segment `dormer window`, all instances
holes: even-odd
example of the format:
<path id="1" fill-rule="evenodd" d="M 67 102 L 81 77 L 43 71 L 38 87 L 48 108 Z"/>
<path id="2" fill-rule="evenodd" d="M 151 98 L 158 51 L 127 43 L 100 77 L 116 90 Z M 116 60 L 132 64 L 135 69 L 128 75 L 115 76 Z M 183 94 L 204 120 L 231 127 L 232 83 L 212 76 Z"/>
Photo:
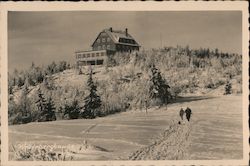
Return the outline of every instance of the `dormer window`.
<path id="1" fill-rule="evenodd" d="M 106 42 L 106 39 L 104 38 L 102 38 L 102 42 Z"/>
<path id="2" fill-rule="evenodd" d="M 108 36 L 107 41 L 108 42 L 110 42 L 110 38 Z"/>

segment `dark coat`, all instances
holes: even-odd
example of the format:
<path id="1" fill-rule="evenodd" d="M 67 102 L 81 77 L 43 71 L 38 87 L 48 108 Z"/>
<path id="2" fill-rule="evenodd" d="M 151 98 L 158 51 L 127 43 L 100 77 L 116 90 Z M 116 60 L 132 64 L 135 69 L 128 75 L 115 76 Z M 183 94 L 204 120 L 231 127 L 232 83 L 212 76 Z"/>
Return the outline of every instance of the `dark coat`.
<path id="1" fill-rule="evenodd" d="M 188 106 L 185 111 L 187 120 L 190 121 L 191 116 L 192 112 L 192 111 Z"/>
<path id="2" fill-rule="evenodd" d="M 181 109 L 179 113 L 180 116 L 183 121 L 183 116 L 185 112 L 184 111 L 181 107 Z"/>

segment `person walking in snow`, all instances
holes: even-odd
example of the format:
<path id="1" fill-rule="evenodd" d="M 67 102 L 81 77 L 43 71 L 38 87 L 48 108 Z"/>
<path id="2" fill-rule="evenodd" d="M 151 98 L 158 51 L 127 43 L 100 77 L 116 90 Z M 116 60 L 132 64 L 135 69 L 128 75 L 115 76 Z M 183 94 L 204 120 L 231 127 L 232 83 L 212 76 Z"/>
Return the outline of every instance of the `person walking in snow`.
<path id="1" fill-rule="evenodd" d="M 186 117 L 189 122 L 190 120 L 191 116 L 192 112 L 192 111 L 188 106 L 185 111 Z"/>
<path id="2" fill-rule="evenodd" d="M 181 120 L 183 120 L 183 116 L 185 112 L 184 112 L 183 108 L 181 108 L 179 114 L 181 118 Z"/>

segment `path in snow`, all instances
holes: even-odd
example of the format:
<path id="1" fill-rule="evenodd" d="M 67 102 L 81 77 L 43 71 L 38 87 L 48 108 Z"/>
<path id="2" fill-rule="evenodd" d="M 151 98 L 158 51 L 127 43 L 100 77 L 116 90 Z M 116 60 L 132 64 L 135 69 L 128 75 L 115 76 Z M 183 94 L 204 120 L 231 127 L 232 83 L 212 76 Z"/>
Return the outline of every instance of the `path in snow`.
<path id="1" fill-rule="evenodd" d="M 188 122 L 185 122 L 185 124 L 178 124 L 178 122 L 173 122 L 159 137 L 154 143 L 146 147 L 144 147 L 131 154 L 129 157 L 130 160 L 171 160 L 186 159 L 188 154 L 187 155 L 186 150 L 190 143 L 189 138 L 190 133 L 192 124 Z"/>

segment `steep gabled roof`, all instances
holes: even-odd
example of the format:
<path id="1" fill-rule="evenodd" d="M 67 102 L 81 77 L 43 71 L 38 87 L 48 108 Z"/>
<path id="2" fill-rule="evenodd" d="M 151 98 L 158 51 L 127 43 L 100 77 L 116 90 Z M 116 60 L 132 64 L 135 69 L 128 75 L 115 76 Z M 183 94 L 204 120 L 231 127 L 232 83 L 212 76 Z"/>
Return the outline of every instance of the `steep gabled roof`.
<path id="1" fill-rule="evenodd" d="M 127 36 L 125 31 L 118 31 L 112 30 L 112 31 L 109 29 L 104 29 L 103 31 L 99 33 L 99 34 L 91 46 L 93 47 L 94 44 L 99 37 L 102 32 L 106 32 L 107 34 L 115 44 L 120 44 L 127 45 L 136 46 L 140 47 L 140 46 L 132 36 L 128 33 L 127 32 Z M 119 40 L 120 38 L 134 40 L 135 42 L 134 44 L 130 43 L 119 42 L 121 41 Z"/>

